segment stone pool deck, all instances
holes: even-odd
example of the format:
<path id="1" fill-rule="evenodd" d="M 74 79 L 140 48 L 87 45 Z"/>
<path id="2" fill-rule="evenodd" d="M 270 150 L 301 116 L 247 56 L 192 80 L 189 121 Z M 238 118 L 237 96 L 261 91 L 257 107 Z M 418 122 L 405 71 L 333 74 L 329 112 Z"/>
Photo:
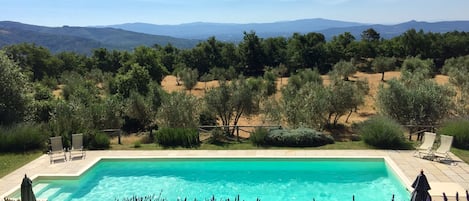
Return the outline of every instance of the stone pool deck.
<path id="1" fill-rule="evenodd" d="M 377 157 L 384 158 L 400 177 L 402 181 L 411 192 L 411 183 L 423 168 L 432 188 L 430 193 L 435 201 L 444 200 L 441 198 L 443 191 L 449 196 L 449 200 L 455 200 L 454 195 L 459 192 L 460 198 L 464 198 L 466 189 L 469 189 L 469 165 L 463 162 L 457 157 L 452 155 L 455 162 L 451 164 L 446 164 L 413 157 L 413 151 L 377 150 L 297 150 L 175 150 L 141 151 L 87 151 L 86 159 L 76 159 L 72 161 L 58 161 L 51 165 L 49 161 L 49 156 L 44 155 L 0 179 L 0 200 L 7 196 L 20 187 L 22 179 L 26 173 L 32 180 L 38 176 L 61 175 L 78 176 L 87 169 L 102 158 L 158 158 L 217 157 L 221 158 L 238 157 L 249 157 L 270 158 L 283 157 L 288 158 L 292 157 L 305 158 L 373 158 Z"/>

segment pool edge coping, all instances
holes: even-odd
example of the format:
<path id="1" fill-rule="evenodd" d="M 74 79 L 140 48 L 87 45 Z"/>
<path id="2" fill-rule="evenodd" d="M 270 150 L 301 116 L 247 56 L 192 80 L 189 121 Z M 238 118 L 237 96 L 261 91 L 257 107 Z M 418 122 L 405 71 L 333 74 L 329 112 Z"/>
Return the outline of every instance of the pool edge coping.
<path id="1" fill-rule="evenodd" d="M 102 160 L 111 159 L 180 159 L 189 158 L 187 159 L 206 158 L 208 159 L 213 158 L 227 158 L 231 159 L 240 158 L 251 158 L 249 159 L 258 158 L 270 158 L 289 159 L 287 158 L 297 159 L 301 158 L 308 159 L 322 159 L 320 158 L 329 159 L 382 159 L 385 163 L 393 172 L 397 178 L 402 184 L 405 189 L 410 193 L 412 192 L 411 182 L 394 161 L 391 157 L 382 155 L 370 156 L 323 156 L 318 155 L 314 156 L 301 155 L 291 156 L 266 155 L 258 156 L 259 155 L 251 156 L 253 155 L 245 156 L 227 156 L 207 155 L 203 156 L 183 155 L 176 156 L 99 156 L 87 165 L 80 169 L 77 173 L 71 174 L 36 174 L 29 177 L 33 181 L 43 178 L 52 177 L 80 177 L 98 163 Z M 7 198 L 15 192 L 20 189 L 21 185 L 17 185 L 9 191 L 4 194 L 0 196 L 1 199 Z M 45 200 L 40 198 L 37 200 Z M 40 156 L 37 160 L 41 158 Z"/>

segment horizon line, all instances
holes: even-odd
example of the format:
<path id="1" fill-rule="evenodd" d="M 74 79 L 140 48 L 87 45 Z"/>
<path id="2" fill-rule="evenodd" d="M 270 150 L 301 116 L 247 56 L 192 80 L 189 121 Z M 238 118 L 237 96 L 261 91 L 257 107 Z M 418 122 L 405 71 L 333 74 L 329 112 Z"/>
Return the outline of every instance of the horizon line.
<path id="1" fill-rule="evenodd" d="M 24 24 L 40 26 L 49 27 L 53 28 L 54 27 L 106 27 L 119 25 L 132 24 L 145 24 L 163 26 L 177 26 L 193 24 L 211 24 L 240 25 L 261 24 L 282 23 L 298 21 L 305 20 L 321 20 L 342 22 L 351 23 L 355 23 L 363 25 L 396 25 L 411 22 L 435 23 L 442 22 L 454 22 L 469 21 L 469 19 L 460 19 L 428 20 L 419 20 L 413 19 L 400 22 L 391 22 L 385 23 L 387 22 L 377 23 L 371 23 L 352 21 L 332 19 L 318 17 L 314 18 L 301 18 L 289 20 L 283 20 L 264 22 L 250 22 L 246 23 L 228 22 L 220 22 L 198 21 L 170 24 L 146 22 L 142 21 L 131 22 L 113 23 L 108 24 L 104 25 L 71 25 L 67 24 L 59 25 L 51 25 L 37 24 L 31 23 L 12 20 L 0 20 L 6 22 L 14 22 Z"/>

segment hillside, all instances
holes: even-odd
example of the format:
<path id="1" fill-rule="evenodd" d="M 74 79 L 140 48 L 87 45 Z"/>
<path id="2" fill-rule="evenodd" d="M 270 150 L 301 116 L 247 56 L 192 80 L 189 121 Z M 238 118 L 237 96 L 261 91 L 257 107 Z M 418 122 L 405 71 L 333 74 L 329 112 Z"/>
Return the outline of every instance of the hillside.
<path id="1" fill-rule="evenodd" d="M 365 25 L 361 23 L 332 20 L 316 18 L 317 19 L 307 19 L 266 23 L 250 23 L 246 24 L 224 23 L 217 23 L 199 22 L 176 25 L 159 25 L 143 23 L 131 23 L 114 25 L 110 25 L 106 27 L 118 28 L 126 30 L 150 34 L 158 34 L 184 38 L 205 40 L 209 37 L 214 36 L 218 39 L 224 41 L 239 41 L 242 39 L 244 31 L 248 32 L 252 30 L 256 32 L 261 37 L 274 37 L 279 36 L 290 37 L 294 32 L 305 33 L 314 32 L 331 28 L 341 28 Z"/>
<path id="2" fill-rule="evenodd" d="M 349 32 L 353 35 L 358 39 L 363 31 L 371 28 L 375 29 L 380 35 L 382 37 L 387 39 L 398 36 L 410 29 L 421 30 L 425 32 L 442 33 L 450 32 L 455 31 L 460 31 L 469 32 L 469 21 L 455 21 L 433 22 L 434 23 L 426 22 L 411 21 L 407 22 L 393 25 L 382 25 L 378 24 L 372 25 L 366 25 L 358 26 L 343 28 L 332 28 L 319 31 L 321 33 L 329 37 L 347 32 Z"/>
<path id="3" fill-rule="evenodd" d="M 164 46 L 170 43 L 174 46 L 181 49 L 192 48 L 201 40 L 205 40 L 209 37 L 214 36 L 220 41 L 238 42 L 243 39 L 243 32 L 255 31 L 257 35 L 263 38 L 280 36 L 289 38 L 294 32 L 303 33 L 316 32 L 324 34 L 326 39 L 330 39 L 334 36 L 346 32 L 351 32 L 358 40 L 363 31 L 370 28 L 375 29 L 384 38 L 391 38 L 399 35 L 410 29 L 422 30 L 426 32 L 437 32 L 441 33 L 455 31 L 462 31 L 469 32 L 469 21 L 425 22 L 412 21 L 394 25 L 368 25 L 360 23 L 329 20 L 328 19 L 310 19 L 265 23 L 238 24 L 220 23 L 206 23 L 200 22 L 177 25 L 159 25 L 140 23 L 134 23 L 96 27 L 72 27 L 68 26 L 58 27 L 48 27 L 31 25 L 8 21 L 0 21 L 0 48 L 7 45 L 22 43 L 34 43 L 47 48 L 52 52 L 71 51 L 88 54 L 95 48 L 104 48 L 122 50 L 130 50 L 138 46 L 152 46 L 156 44 Z"/>
<path id="4" fill-rule="evenodd" d="M 107 48 L 112 48 L 112 47 L 94 40 L 83 38 L 71 36 L 61 35 L 63 36 L 52 34 L 44 33 L 7 27 L 0 27 L 0 48 L 4 46 L 23 43 L 33 43 L 47 48 L 53 52 L 70 51 L 81 53 L 89 53 L 92 49 L 100 47 Z"/>
<path id="5" fill-rule="evenodd" d="M 53 52 L 68 51 L 73 51 L 86 54 L 90 53 L 93 48 L 104 48 L 124 50 L 130 50 L 140 45 L 149 46 L 156 44 L 164 46 L 170 43 L 176 47 L 181 48 L 192 48 L 199 42 L 196 40 L 192 40 L 176 38 L 168 36 L 152 35 L 128 31 L 112 28 L 71 27 L 67 26 L 61 27 L 48 27 L 38 26 L 6 21 L 0 21 L 0 47 L 13 44 L 22 43 L 34 43 L 38 45 L 46 47 Z"/>
<path id="6" fill-rule="evenodd" d="M 412 21 L 391 25 L 376 24 L 372 25 L 354 22 L 348 22 L 323 19 L 318 18 L 316 19 L 308 19 L 289 21 L 266 23 L 236 24 L 224 23 L 207 23 L 201 22 L 176 25 L 159 25 L 143 23 L 131 23 L 106 26 L 132 31 L 150 34 L 159 34 L 182 38 L 199 39 L 204 40 L 211 36 L 215 36 L 218 40 L 227 41 L 232 41 L 236 42 L 242 40 L 244 31 L 248 32 L 252 30 L 261 37 L 275 37 L 279 36 L 288 37 L 296 32 L 301 33 L 318 32 L 324 34 L 326 39 L 330 39 L 334 36 L 346 32 L 351 32 L 358 40 L 363 31 L 367 29 L 372 28 L 379 32 L 383 38 L 391 38 L 399 35 L 410 29 L 422 30 L 426 32 L 433 32 L 442 33 L 454 31 L 469 31 L 469 21 L 459 21 L 427 22 Z"/>

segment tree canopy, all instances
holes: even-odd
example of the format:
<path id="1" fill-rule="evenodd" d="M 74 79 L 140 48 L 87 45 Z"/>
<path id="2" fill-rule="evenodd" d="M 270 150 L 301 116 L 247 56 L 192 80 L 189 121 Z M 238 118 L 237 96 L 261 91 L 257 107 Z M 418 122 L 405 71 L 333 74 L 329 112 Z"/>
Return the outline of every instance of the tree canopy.
<path id="1" fill-rule="evenodd" d="M 26 77 L 21 71 L 19 66 L 14 62 L 8 58 L 4 51 L 0 51 L 0 118 L 0 125 L 9 125 L 14 123 L 23 121 L 27 114 L 28 109 L 31 99 L 27 96 L 29 87 L 28 82 Z"/>
<path id="2" fill-rule="evenodd" d="M 181 122 L 160 116 L 179 113 L 184 121 L 198 118 L 184 113 L 193 109 L 185 106 L 194 103 L 190 97 L 179 94 L 164 95 L 161 88 L 164 76 L 171 74 L 178 76 L 187 89 L 192 90 L 199 80 L 206 81 L 219 80 L 220 87 L 207 89 L 205 96 L 196 102 L 214 112 L 223 125 L 237 124 L 240 118 L 266 111 L 266 106 L 270 105 L 273 113 L 292 126 L 306 125 L 310 127 L 323 128 L 327 125 L 336 125 L 339 119 L 359 109 L 368 91 L 367 81 L 354 79 L 352 75 L 357 71 L 381 73 L 383 81 L 385 72 L 400 68 L 402 73 L 401 80 L 389 80 L 380 88 L 378 102 L 380 112 L 397 119 L 402 123 L 436 123 L 448 115 L 448 111 L 454 114 L 463 115 L 468 113 L 467 55 L 469 55 L 469 34 L 465 32 L 434 33 L 411 29 L 399 36 L 387 40 L 374 29 L 363 30 L 361 37 L 357 39 L 348 31 L 327 40 L 322 33 L 296 33 L 289 36 L 269 38 L 261 38 L 253 31 L 244 33 L 244 38 L 238 43 L 219 41 L 214 36 L 200 42 L 196 47 L 189 49 L 179 49 L 170 44 L 138 47 L 130 51 L 123 51 L 99 48 L 86 55 L 70 52 L 50 53 L 48 49 L 32 44 L 22 44 L 7 46 L 0 52 L 1 71 L 0 124 L 8 125 L 26 121 L 36 121 L 49 125 L 48 130 L 54 135 L 110 127 L 121 127 L 129 131 L 140 131 L 151 130 L 158 123 L 170 126 L 196 125 L 194 122 Z M 455 93 L 445 86 L 441 86 L 427 80 L 440 71 L 449 75 L 451 83 L 459 93 Z M 277 76 L 290 76 L 287 86 L 281 89 L 282 97 L 276 96 Z M 452 99 L 454 93 L 459 96 L 454 110 Z M 322 74 L 330 77 L 323 83 Z"/>

